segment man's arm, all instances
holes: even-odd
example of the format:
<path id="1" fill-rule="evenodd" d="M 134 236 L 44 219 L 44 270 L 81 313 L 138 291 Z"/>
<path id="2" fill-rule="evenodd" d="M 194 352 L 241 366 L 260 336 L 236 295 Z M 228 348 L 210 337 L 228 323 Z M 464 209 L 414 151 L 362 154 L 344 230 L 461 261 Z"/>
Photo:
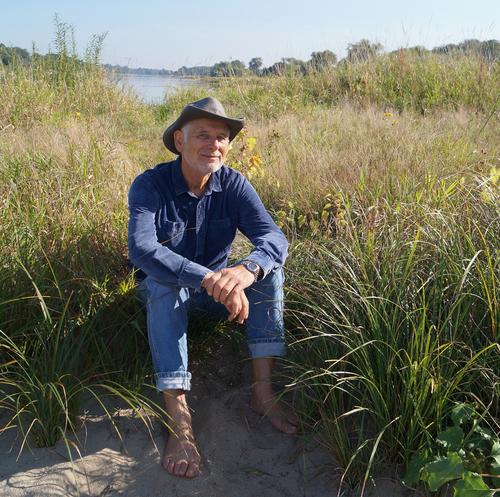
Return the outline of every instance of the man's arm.
<path id="1" fill-rule="evenodd" d="M 155 218 L 160 199 L 159 195 L 154 185 L 142 174 L 132 184 L 129 194 L 129 209 L 130 213 L 128 235 L 129 256 L 133 264 L 141 269 L 148 275 L 160 283 L 176 285 L 199 289 L 204 278 L 211 270 L 186 258 L 174 252 L 157 241 Z"/>
<path id="2" fill-rule="evenodd" d="M 283 266 L 288 254 L 288 242 L 285 236 L 275 223 L 266 209 L 256 191 L 247 179 L 243 177 L 243 183 L 239 189 L 238 200 L 238 228 L 251 242 L 254 246 L 253 250 L 245 259 L 250 260 L 259 265 L 262 270 L 261 278 L 265 277 L 271 271 Z"/>
<path id="3" fill-rule="evenodd" d="M 255 249 L 245 258 L 258 264 L 262 270 L 260 278 L 264 277 L 272 270 L 282 266 L 287 256 L 288 243 L 284 235 L 274 222 L 265 208 L 256 191 L 246 179 L 242 177 L 238 190 L 235 203 L 238 207 L 238 228 L 254 244 Z M 242 308 L 236 319 L 240 322 L 248 317 L 248 302 L 243 290 L 251 285 L 254 281 L 254 275 L 241 265 L 237 265 L 217 272 L 208 274 L 201 284 L 215 300 L 226 305 L 235 300 L 238 307 L 238 299 L 243 297 Z"/>

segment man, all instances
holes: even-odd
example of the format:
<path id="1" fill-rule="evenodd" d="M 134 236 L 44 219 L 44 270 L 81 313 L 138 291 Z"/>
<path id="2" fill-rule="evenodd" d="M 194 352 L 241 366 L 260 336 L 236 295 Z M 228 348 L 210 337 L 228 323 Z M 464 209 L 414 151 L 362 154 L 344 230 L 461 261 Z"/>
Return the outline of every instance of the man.
<path id="1" fill-rule="evenodd" d="M 166 147 L 179 156 L 175 161 L 160 164 L 136 177 L 129 194 L 129 253 L 132 262 L 145 276 L 139 287 L 146 301 L 149 342 L 155 370 L 156 386 L 163 394 L 166 409 L 172 422 L 173 434 L 169 436 L 162 462 L 163 467 L 170 473 L 178 476 L 193 477 L 199 474 L 200 458 L 196 445 L 186 396 L 192 375 L 188 372 L 186 331 L 189 311 L 202 308 L 217 315 L 246 325 L 247 339 L 252 361 L 253 377 L 251 407 L 257 412 L 268 417 L 276 428 L 287 433 L 296 432 L 297 418 L 276 399 L 271 384 L 273 357 L 284 355 L 283 326 L 283 277 L 282 266 L 286 258 L 288 245 L 285 237 L 270 217 L 252 186 L 239 172 L 223 165 L 230 143 L 244 126 L 244 119 L 227 118 L 221 102 L 209 97 L 187 105 L 175 122 L 166 129 L 163 138 Z M 237 229 L 250 239 L 255 248 L 244 260 L 230 267 L 226 267 L 230 249 Z"/>

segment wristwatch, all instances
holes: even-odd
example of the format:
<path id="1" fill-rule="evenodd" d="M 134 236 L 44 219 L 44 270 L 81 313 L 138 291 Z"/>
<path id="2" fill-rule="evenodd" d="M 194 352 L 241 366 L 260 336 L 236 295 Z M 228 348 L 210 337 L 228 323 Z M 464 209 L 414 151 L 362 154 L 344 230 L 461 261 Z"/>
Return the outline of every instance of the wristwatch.
<path id="1" fill-rule="evenodd" d="M 243 260 L 241 263 L 246 269 L 254 275 L 254 283 L 258 280 L 261 270 L 260 266 L 254 262 L 249 260 Z"/>

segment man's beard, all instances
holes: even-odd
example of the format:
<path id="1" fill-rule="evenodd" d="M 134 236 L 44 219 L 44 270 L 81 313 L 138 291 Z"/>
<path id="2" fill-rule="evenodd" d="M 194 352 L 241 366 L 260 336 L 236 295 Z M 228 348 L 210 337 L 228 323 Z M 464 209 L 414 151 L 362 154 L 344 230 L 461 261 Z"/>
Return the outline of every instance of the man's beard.
<path id="1" fill-rule="evenodd" d="M 204 174 L 210 173 L 214 173 L 218 171 L 222 166 L 222 161 L 221 161 L 216 165 L 212 165 L 208 167 L 206 166 L 202 166 L 200 165 L 196 167 L 198 171 Z"/>

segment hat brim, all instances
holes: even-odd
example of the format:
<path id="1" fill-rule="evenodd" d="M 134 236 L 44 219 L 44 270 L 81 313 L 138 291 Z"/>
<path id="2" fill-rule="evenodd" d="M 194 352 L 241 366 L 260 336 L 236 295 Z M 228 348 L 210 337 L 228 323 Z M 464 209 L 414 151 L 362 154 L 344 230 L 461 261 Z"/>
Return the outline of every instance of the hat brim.
<path id="1" fill-rule="evenodd" d="M 177 120 L 166 129 L 163 135 L 163 141 L 167 149 L 175 154 L 180 155 L 180 152 L 176 149 L 174 141 L 174 132 L 181 129 L 188 121 L 200 118 L 207 118 L 220 121 L 226 124 L 230 130 L 229 141 L 232 141 L 244 126 L 245 122 L 243 118 L 231 118 L 218 115 L 193 106 L 188 105 L 183 110 Z"/>

